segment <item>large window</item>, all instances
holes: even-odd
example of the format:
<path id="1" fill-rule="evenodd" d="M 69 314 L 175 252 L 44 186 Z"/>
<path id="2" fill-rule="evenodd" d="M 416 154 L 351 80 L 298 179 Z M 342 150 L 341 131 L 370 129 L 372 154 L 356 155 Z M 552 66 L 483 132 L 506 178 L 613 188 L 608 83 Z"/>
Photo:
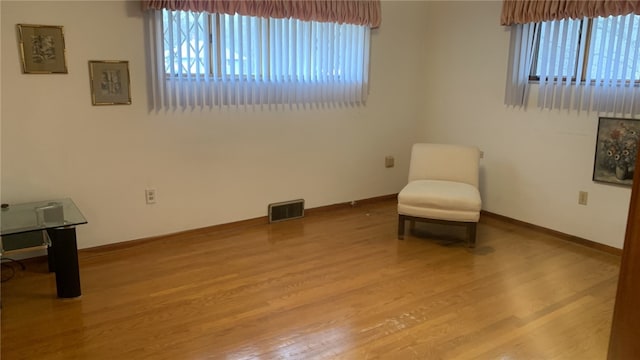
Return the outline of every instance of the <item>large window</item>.
<path id="1" fill-rule="evenodd" d="M 313 22 L 290 19 L 270 19 L 237 15 L 213 14 L 163 10 L 161 14 L 162 30 L 162 53 L 164 93 L 160 95 L 175 104 L 186 103 L 190 105 L 204 103 L 221 105 L 246 104 L 299 104 L 342 103 L 359 104 L 366 100 L 368 82 L 369 30 L 368 26 Z"/>

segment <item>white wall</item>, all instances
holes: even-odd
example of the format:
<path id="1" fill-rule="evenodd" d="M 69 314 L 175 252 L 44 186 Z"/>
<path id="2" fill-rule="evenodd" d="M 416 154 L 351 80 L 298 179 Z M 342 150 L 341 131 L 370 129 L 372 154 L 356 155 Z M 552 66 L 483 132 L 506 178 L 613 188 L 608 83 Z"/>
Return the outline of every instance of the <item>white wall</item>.
<path id="1" fill-rule="evenodd" d="M 312 207 L 395 193 L 405 184 L 410 144 L 417 140 L 478 144 L 485 153 L 482 172 L 482 194 L 486 210 L 616 247 L 622 248 L 630 189 L 591 182 L 597 114 L 505 108 L 503 100 L 509 33 L 499 25 L 501 2 L 465 1 L 383 1 L 383 24 L 372 36 L 371 90 L 368 105 L 360 108 L 321 109 L 181 111 L 157 114 L 148 112 L 142 15 L 136 2 L 105 1 L 37 2 L 1 1 L 0 6 L 2 39 L 1 88 L 1 202 L 15 202 L 71 196 L 89 218 L 89 224 L 78 228 L 80 247 L 90 247 L 263 216 L 268 203 L 302 197 Z M 32 75 L 20 73 L 15 27 L 17 23 L 64 25 L 69 69 L 68 75 Z M 129 60 L 132 80 L 133 105 L 127 106 L 91 106 L 87 60 Z M 157 188 L 158 204 L 144 204 L 144 188 Z M 589 206 L 577 205 L 578 190 L 589 191 Z M 385 155 L 396 155 L 396 167 L 390 170 L 383 167 Z"/>
<path id="2" fill-rule="evenodd" d="M 308 208 L 395 193 L 405 184 L 410 144 L 418 138 L 419 118 L 424 98 L 421 82 L 424 70 L 420 45 L 424 32 L 425 3 L 383 3 L 384 25 L 372 34 L 371 88 L 368 105 L 356 108 L 261 110 L 180 111 L 165 113 L 148 113 L 143 19 L 138 2 L 104 1 L 1 1 L 2 61 L 2 129 L 1 200 L 8 203 L 63 197 L 72 197 L 90 222 L 78 228 L 79 247 L 85 248 L 263 216 L 270 202 L 304 198 Z M 64 25 L 69 75 L 21 74 L 15 27 L 17 23 Z M 91 106 L 88 67 L 88 60 L 129 60 L 133 103 L 129 106 Z M 158 204 L 145 205 L 144 188 L 157 188 Z M 384 155 L 395 155 L 397 166 L 391 169 L 384 168 Z"/>
<path id="3" fill-rule="evenodd" d="M 502 1 L 434 1 L 428 3 L 427 31 L 423 44 L 426 54 L 426 81 L 423 131 L 424 140 L 476 144 L 484 151 L 482 182 L 483 209 L 611 246 L 622 248 L 631 189 L 592 182 L 592 174 L 598 114 L 540 110 L 532 106 L 525 110 L 504 107 L 503 100 L 509 42 L 509 30 L 498 25 Z M 589 191 L 588 206 L 577 205 L 579 190 Z M 529 104 L 536 105 L 535 88 Z"/>

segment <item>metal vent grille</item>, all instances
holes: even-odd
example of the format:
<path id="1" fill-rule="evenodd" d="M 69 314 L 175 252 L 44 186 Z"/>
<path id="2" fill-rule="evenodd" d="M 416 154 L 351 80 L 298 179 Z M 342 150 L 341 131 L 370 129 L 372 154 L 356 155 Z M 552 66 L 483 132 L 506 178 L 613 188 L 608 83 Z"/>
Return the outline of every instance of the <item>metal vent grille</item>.
<path id="1" fill-rule="evenodd" d="M 270 204 L 268 207 L 268 215 L 270 223 L 293 219 L 300 218 L 304 216 L 304 200 L 302 199 Z"/>

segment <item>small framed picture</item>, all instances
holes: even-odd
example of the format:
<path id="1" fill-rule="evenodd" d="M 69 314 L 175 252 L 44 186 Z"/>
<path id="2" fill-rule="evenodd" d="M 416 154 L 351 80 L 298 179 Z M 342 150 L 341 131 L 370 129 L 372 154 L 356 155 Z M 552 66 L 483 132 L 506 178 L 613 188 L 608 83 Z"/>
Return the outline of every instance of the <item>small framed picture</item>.
<path id="1" fill-rule="evenodd" d="M 18 31 L 23 73 L 38 74 L 68 73 L 65 54 L 65 44 L 63 30 L 63 26 L 34 25 L 19 24 L 17 26 Z"/>
<path id="2" fill-rule="evenodd" d="M 604 182 L 628 186 L 632 185 L 638 151 L 638 141 L 640 137 L 640 121 L 631 119 L 600 117 L 598 127 L 595 155 L 593 177 L 594 181 Z"/>
<path id="3" fill-rule="evenodd" d="M 92 103 L 94 105 L 108 105 L 131 104 L 130 81 L 128 61 L 89 61 L 90 82 Z"/>

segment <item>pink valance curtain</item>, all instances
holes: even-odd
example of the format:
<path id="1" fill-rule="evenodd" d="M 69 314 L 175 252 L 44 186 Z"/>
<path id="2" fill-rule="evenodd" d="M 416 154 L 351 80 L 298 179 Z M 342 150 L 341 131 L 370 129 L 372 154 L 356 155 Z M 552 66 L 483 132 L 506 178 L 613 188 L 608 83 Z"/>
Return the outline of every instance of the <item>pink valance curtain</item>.
<path id="1" fill-rule="evenodd" d="M 592 18 L 625 15 L 633 13 L 640 14 L 640 0 L 504 0 L 503 5 L 501 19 L 501 25 L 507 26 L 517 24 L 522 24 L 545 21 L 557 20 L 569 18 L 576 19 L 586 17 Z"/>
<path id="2" fill-rule="evenodd" d="M 381 9 L 380 0 L 141 0 L 143 9 L 161 9 L 230 14 L 237 14 L 249 16 L 276 18 L 294 18 L 298 20 L 343 23 L 368 26 L 372 28 L 378 28 L 381 22 Z"/>

